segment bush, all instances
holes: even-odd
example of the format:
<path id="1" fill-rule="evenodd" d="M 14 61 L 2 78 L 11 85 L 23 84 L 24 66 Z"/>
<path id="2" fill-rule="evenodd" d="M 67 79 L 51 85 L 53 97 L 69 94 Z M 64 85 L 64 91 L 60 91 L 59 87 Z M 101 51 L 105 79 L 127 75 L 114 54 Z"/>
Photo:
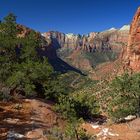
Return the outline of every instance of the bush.
<path id="1" fill-rule="evenodd" d="M 0 100 L 6 101 L 10 101 L 12 98 L 10 95 L 10 89 L 6 87 L 3 87 L 0 91 Z"/>
<path id="2" fill-rule="evenodd" d="M 109 114 L 113 120 L 116 120 L 125 117 L 129 115 L 134 115 L 139 114 L 140 116 L 140 75 L 139 73 L 131 75 L 130 75 L 126 73 L 126 74 L 123 75 L 115 78 L 111 83 L 110 86 L 111 89 L 109 94 L 111 98 L 109 102 L 108 109 Z"/>
<path id="3" fill-rule="evenodd" d="M 58 126 L 54 126 L 50 129 L 48 130 L 44 130 L 43 134 L 50 140 L 95 140 L 95 137 L 88 134 L 87 133 L 85 129 L 81 128 L 80 127 L 81 122 L 80 124 L 79 121 L 76 123 L 72 123 L 74 122 L 68 123 L 67 124 L 65 128 L 65 130 L 63 130 L 59 127 Z"/>
<path id="4" fill-rule="evenodd" d="M 58 104 L 55 105 L 55 109 L 59 112 L 62 113 L 62 114 L 64 117 L 69 119 L 70 120 L 74 118 L 80 119 L 78 118 L 88 119 L 92 117 L 94 116 L 92 115 L 98 115 L 99 113 L 99 106 L 97 101 L 95 97 L 96 96 L 92 96 L 91 98 L 90 94 L 85 93 L 80 90 L 81 91 L 77 91 L 66 96 L 61 96 L 59 99 L 59 100 Z"/>
<path id="5" fill-rule="evenodd" d="M 95 137 L 88 134 L 86 130 L 81 127 L 81 123 L 84 121 L 81 120 L 79 120 L 75 122 L 69 122 L 66 127 L 65 130 L 65 136 L 71 140 L 95 140 Z"/>

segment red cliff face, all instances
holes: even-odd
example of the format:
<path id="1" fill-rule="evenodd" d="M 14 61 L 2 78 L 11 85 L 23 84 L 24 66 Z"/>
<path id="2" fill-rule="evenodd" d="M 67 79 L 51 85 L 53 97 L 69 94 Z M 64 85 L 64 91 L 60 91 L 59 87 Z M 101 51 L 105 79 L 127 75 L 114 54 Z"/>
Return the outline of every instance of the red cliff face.
<path id="1" fill-rule="evenodd" d="M 126 68 L 128 68 L 135 72 L 140 72 L 140 7 L 139 7 L 132 21 L 129 34 L 129 37 L 127 49 L 125 51 L 123 55 L 123 57 L 125 64 Z"/>

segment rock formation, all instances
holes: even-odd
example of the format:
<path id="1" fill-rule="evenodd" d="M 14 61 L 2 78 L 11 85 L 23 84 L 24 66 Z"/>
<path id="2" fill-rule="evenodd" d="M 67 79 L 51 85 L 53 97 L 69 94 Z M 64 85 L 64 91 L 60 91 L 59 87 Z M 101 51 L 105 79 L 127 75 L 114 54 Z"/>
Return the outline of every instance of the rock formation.
<path id="1" fill-rule="evenodd" d="M 129 29 L 129 25 L 126 25 L 119 29 L 112 28 L 108 30 L 101 32 L 92 32 L 87 35 L 75 35 L 71 33 L 67 34 L 61 33 L 62 32 L 52 31 L 41 34 L 47 39 L 45 40 L 51 40 L 52 44 L 57 50 L 57 52 L 58 56 L 68 63 L 79 69 L 80 69 L 89 73 L 94 73 L 94 68 L 99 64 L 105 62 L 109 62 L 114 60 L 118 57 L 121 52 L 123 47 L 127 45 L 128 39 Z"/>
<path id="2" fill-rule="evenodd" d="M 30 33 L 31 29 L 28 28 L 22 25 L 18 24 L 16 28 L 17 28 L 18 32 L 18 33 L 17 37 L 21 38 L 26 36 L 26 35 Z"/>
<path id="3" fill-rule="evenodd" d="M 126 26 L 126 25 L 121 28 L 117 30 L 118 29 L 112 29 L 98 33 L 92 32 L 87 35 L 75 35 L 71 33 L 69 34 L 65 34 L 60 32 L 54 31 L 47 32 L 42 34 L 46 39 L 52 38 L 50 39 L 56 39 L 58 42 L 61 48 L 68 48 L 76 50 L 78 49 L 80 50 L 84 50 L 90 52 L 94 52 L 98 50 L 99 51 L 108 50 L 122 46 L 122 44 L 126 44 L 128 40 L 129 26 L 130 25 Z"/>
<path id="4" fill-rule="evenodd" d="M 125 65 L 125 67 L 130 69 L 131 70 L 135 72 L 140 72 L 140 7 L 139 7 L 132 21 L 130 29 L 129 36 L 128 44 L 127 48 L 124 52 L 123 57 Z"/>

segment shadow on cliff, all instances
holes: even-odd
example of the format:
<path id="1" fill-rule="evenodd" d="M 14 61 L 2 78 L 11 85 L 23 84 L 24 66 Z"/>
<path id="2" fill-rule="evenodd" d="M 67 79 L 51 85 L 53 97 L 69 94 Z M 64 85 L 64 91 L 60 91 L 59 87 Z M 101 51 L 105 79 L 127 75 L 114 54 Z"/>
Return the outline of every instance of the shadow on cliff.
<path id="1" fill-rule="evenodd" d="M 84 74 L 79 70 L 76 68 L 75 68 L 67 63 L 57 56 L 57 52 L 56 54 L 57 48 L 58 50 L 61 46 L 57 40 L 58 39 L 52 38 L 51 41 L 52 39 L 52 43 L 48 46 L 44 46 L 44 47 L 43 49 L 39 49 L 39 54 L 42 58 L 44 56 L 48 58 L 49 63 L 51 64 L 55 71 L 63 73 L 65 73 L 69 71 L 73 71 L 78 73 L 82 75 L 86 75 Z"/>
<path id="2" fill-rule="evenodd" d="M 49 59 L 50 64 L 53 66 L 54 70 L 60 72 L 65 73 L 69 71 L 73 71 L 78 73 L 84 75 L 81 71 L 73 67 L 61 59 L 57 57 L 58 58 L 53 59 Z"/>

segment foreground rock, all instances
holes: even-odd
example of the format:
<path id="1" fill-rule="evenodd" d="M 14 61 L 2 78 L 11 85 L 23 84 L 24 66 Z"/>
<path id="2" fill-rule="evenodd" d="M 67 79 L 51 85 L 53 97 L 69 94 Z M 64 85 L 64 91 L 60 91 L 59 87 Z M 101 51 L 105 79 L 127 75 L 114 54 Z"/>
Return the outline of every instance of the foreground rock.
<path id="1" fill-rule="evenodd" d="M 7 140 L 11 140 L 20 139 L 26 138 L 24 135 L 17 133 L 13 131 L 9 131 L 7 135 Z"/>
<path id="2" fill-rule="evenodd" d="M 0 140 L 13 140 L 20 139 L 24 140 L 29 139 L 48 140 L 47 137 L 48 136 L 44 134 L 44 131 L 46 131 L 51 128 L 56 124 L 64 124 L 59 122 L 60 121 L 59 118 L 52 108 L 52 104 L 50 103 L 46 103 L 42 100 L 32 99 L 27 99 L 23 100 L 23 99 L 19 101 L 15 101 L 18 103 L 9 102 L 7 103 L 0 102 L 0 106 L 2 109 L 2 111 L 0 113 Z M 17 110 L 15 107 L 15 106 L 17 103 L 23 105 L 21 106 L 23 107 Z"/>

